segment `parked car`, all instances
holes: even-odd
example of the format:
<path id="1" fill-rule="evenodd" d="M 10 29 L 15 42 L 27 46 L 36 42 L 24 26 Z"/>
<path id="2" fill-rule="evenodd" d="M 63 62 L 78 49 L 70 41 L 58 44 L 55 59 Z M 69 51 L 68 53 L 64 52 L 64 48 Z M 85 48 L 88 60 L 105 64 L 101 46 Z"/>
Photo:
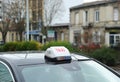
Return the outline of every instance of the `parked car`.
<path id="1" fill-rule="evenodd" d="M 84 56 L 72 53 L 71 53 L 64 47 L 50 47 L 44 52 L 36 52 L 31 51 L 23 52 L 16 52 L 0 53 L 0 82 L 120 82 L 120 74 L 103 64 L 91 58 L 85 57 Z"/>

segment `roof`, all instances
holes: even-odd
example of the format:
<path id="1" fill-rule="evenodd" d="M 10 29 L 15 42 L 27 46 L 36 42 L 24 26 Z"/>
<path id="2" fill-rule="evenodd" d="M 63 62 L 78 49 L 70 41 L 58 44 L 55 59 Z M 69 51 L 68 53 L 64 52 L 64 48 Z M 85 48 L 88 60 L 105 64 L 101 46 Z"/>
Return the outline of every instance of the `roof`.
<path id="1" fill-rule="evenodd" d="M 58 24 L 54 24 L 49 27 L 68 27 L 69 25 L 69 23 L 56 23 Z"/>
<path id="2" fill-rule="evenodd" d="M 45 62 L 44 59 L 44 52 L 36 51 L 24 51 L 20 52 L 4 52 L 0 53 L 0 59 L 6 60 L 5 61 L 10 63 L 11 65 L 11 63 L 14 64 L 18 65 L 31 64 L 39 62 L 37 60 L 41 61 L 38 63 L 42 63 Z M 32 60 L 32 61 L 31 62 L 31 60 Z M 34 60 L 36 61 L 33 61 Z"/>
<path id="3" fill-rule="evenodd" d="M 78 9 L 83 8 L 95 6 L 100 5 L 102 5 L 110 3 L 119 2 L 116 0 L 111 0 L 109 1 L 98 1 L 85 3 L 82 4 L 77 6 L 71 7 L 70 10 Z"/>
<path id="4" fill-rule="evenodd" d="M 9 52 L 5 53 L 7 52 L 3 53 L 0 53 L 0 59 L 2 59 L 11 64 L 20 65 L 36 64 L 45 63 L 44 57 L 45 53 L 44 55 L 45 52 L 37 51 L 29 51 L 25 52 Z M 75 58 L 82 59 L 89 59 L 87 57 L 81 56 L 79 54 L 79 56 L 75 54 L 71 54 L 72 57 L 73 55 L 72 59 L 75 60 L 77 59 Z"/>

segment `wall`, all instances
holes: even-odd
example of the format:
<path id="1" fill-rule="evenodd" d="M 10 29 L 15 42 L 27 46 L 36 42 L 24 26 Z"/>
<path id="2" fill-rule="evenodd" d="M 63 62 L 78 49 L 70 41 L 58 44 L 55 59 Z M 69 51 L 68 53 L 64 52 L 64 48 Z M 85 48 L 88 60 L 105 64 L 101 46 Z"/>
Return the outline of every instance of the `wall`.
<path id="1" fill-rule="evenodd" d="M 120 6 L 119 8 L 118 3 L 110 3 L 106 4 L 94 6 L 81 8 L 78 9 L 72 10 L 71 11 L 71 16 L 70 23 L 71 21 L 70 34 L 70 42 L 73 43 L 74 41 L 74 33 L 76 30 L 80 32 L 82 36 L 83 34 L 87 29 L 87 28 L 86 29 L 84 28 L 87 27 L 88 26 L 86 25 L 84 25 L 84 17 L 83 12 L 87 10 L 88 12 L 88 19 L 89 23 L 92 23 L 93 25 L 88 32 L 90 31 L 92 32 L 99 31 L 101 35 L 101 40 L 100 44 L 102 45 L 106 44 L 104 45 L 110 46 L 109 41 L 109 32 L 106 31 L 106 26 L 112 26 L 113 28 L 117 26 L 120 26 L 120 20 L 117 21 L 114 21 L 113 18 L 113 13 L 114 13 L 113 11 L 114 7 L 118 7 L 119 9 L 119 14 L 120 14 Z M 75 13 L 78 12 L 79 12 L 80 18 L 79 24 L 77 26 L 75 23 Z M 95 10 L 99 10 L 100 14 L 99 12 L 99 21 L 97 22 L 95 22 Z M 82 44 L 84 44 L 83 37 L 81 38 Z M 120 15 L 119 15 L 119 19 L 120 19 Z"/>

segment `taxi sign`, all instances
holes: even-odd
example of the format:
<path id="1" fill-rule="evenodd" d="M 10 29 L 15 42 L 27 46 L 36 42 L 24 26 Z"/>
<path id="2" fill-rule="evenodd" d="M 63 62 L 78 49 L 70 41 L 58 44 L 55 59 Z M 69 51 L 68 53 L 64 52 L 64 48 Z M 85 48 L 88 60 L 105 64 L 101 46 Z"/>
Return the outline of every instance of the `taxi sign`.
<path id="1" fill-rule="evenodd" d="M 69 50 L 63 46 L 54 46 L 56 47 L 51 47 L 46 50 L 45 55 L 45 59 L 48 61 L 56 62 L 61 61 L 71 61 L 71 56 Z"/>

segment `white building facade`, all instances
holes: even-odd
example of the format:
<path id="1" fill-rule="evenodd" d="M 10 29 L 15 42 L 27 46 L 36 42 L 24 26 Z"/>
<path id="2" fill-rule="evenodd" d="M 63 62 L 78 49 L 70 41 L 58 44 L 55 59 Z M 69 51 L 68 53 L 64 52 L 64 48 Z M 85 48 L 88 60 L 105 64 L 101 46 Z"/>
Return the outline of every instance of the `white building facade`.
<path id="1" fill-rule="evenodd" d="M 69 36 L 71 44 L 72 43 L 76 43 L 78 45 L 85 45 L 93 43 L 103 45 L 110 46 L 115 44 L 120 43 L 120 1 L 118 0 L 110 0 L 108 1 L 97 1 L 90 3 L 85 3 L 81 5 L 70 8 L 70 38 Z"/>

